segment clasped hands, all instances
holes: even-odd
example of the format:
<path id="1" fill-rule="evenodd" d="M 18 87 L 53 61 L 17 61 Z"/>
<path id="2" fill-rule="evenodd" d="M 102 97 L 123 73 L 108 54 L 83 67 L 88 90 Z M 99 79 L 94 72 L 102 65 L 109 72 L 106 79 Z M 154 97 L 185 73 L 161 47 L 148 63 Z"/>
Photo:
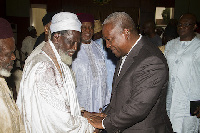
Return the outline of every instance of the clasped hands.
<path id="1" fill-rule="evenodd" d="M 102 113 L 97 113 L 93 112 L 83 111 L 85 112 L 81 114 L 83 114 L 83 117 L 87 118 L 88 122 L 94 127 L 99 129 L 103 129 L 102 125 L 102 121 L 106 116 L 106 114 Z"/>

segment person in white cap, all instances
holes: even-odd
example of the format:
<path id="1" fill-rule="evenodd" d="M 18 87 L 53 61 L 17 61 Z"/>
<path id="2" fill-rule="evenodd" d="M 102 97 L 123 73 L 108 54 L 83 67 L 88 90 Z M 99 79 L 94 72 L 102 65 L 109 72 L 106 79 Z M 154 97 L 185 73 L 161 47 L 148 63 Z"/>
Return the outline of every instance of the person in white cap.
<path id="1" fill-rule="evenodd" d="M 28 133 L 92 133 L 95 129 L 88 122 L 86 118 L 82 117 L 77 97 L 75 90 L 75 85 L 72 74 L 69 67 L 72 61 L 71 59 L 73 55 L 77 49 L 77 46 L 80 42 L 81 23 L 80 22 L 75 14 L 67 12 L 61 12 L 54 15 L 52 19 L 52 23 L 50 27 L 51 33 L 51 40 L 45 43 L 45 44 L 40 51 L 34 52 L 28 57 L 25 63 L 20 89 L 17 100 L 17 104 L 18 106 L 24 122 L 26 131 Z"/>
<path id="2" fill-rule="evenodd" d="M 5 19 L 4 18 L 0 18 L 0 133 L 25 133 L 24 125 L 23 125 L 21 117 L 18 109 L 13 97 L 12 93 L 9 88 L 7 84 L 6 79 L 7 78 L 11 75 L 11 71 L 13 68 L 14 61 L 16 58 L 14 54 L 15 48 L 15 41 L 14 36 L 10 23 Z"/>

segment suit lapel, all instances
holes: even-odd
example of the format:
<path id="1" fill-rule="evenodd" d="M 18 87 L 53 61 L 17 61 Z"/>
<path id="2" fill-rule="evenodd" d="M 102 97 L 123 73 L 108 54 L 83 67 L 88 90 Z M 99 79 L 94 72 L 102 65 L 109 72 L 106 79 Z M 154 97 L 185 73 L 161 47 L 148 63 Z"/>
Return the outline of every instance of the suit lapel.
<path id="1" fill-rule="evenodd" d="M 118 76 L 117 77 L 119 70 L 122 60 L 122 58 L 120 58 L 120 61 L 119 59 L 116 66 L 115 73 L 113 79 L 113 84 L 112 87 L 116 81 L 116 79 Z"/>
<path id="2" fill-rule="evenodd" d="M 118 74 L 119 68 L 121 64 L 121 60 L 122 60 L 121 58 L 119 63 L 118 61 L 118 65 L 114 76 L 113 87 L 113 91 L 115 90 L 118 84 L 122 78 L 125 74 L 126 72 L 129 68 L 134 62 L 135 59 L 139 53 L 139 52 L 143 45 L 142 40 L 143 40 L 143 36 L 141 39 L 136 45 L 130 52 L 125 61 L 123 65 L 119 76 L 117 76 Z"/>

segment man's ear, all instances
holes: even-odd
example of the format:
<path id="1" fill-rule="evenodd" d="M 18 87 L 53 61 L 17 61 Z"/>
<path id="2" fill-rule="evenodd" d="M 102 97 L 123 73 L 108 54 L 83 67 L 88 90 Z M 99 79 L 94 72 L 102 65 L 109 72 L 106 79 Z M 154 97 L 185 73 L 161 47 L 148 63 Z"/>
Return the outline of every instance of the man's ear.
<path id="1" fill-rule="evenodd" d="M 61 37 L 61 34 L 55 33 L 53 36 L 55 44 L 56 43 L 58 43 Z"/>
<path id="2" fill-rule="evenodd" d="M 127 40 L 128 38 L 129 40 L 130 34 L 130 33 L 129 29 L 124 29 L 123 34 Z"/>
<path id="3" fill-rule="evenodd" d="M 196 25 L 198 24 L 195 24 L 193 30 L 196 30 L 198 26 Z"/>
<path id="4" fill-rule="evenodd" d="M 45 24 L 44 29 L 45 34 L 46 34 L 50 33 L 48 32 L 49 30 L 47 24 L 46 26 Z"/>

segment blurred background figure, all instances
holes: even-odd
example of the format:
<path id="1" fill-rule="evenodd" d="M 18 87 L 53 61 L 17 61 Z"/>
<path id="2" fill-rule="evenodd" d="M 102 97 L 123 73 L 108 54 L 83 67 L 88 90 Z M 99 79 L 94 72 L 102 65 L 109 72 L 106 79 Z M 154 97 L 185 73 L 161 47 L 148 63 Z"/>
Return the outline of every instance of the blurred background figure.
<path id="1" fill-rule="evenodd" d="M 143 26 L 143 31 L 144 33 L 147 37 L 153 44 L 157 46 L 161 46 L 162 45 L 162 41 L 161 37 L 157 34 L 155 30 L 156 26 L 155 27 L 155 22 L 150 20 L 151 21 L 147 21 L 143 24 L 142 28 Z"/>
<path id="2" fill-rule="evenodd" d="M 174 23 L 169 23 L 165 29 L 163 35 L 162 40 L 162 44 L 164 45 L 160 46 L 159 45 L 159 49 L 163 52 L 164 52 L 165 46 L 167 43 L 169 41 L 178 37 L 179 36 L 177 32 L 177 25 L 173 24 Z"/>
<path id="3" fill-rule="evenodd" d="M 110 97 L 111 97 L 112 87 L 113 78 L 115 70 L 116 65 L 118 58 L 113 54 L 111 50 L 106 47 L 106 43 L 104 39 L 103 41 L 102 34 L 102 24 L 100 20 L 94 20 L 94 33 L 93 38 L 96 43 L 101 47 L 104 53 L 105 60 L 106 64 L 107 76 L 107 86 L 108 92 L 107 92 Z M 104 109 L 106 107 L 105 105 Z"/>
<path id="4" fill-rule="evenodd" d="M 200 39 L 196 37 L 196 35 L 194 31 L 197 27 L 196 22 L 196 16 L 188 13 L 181 16 L 178 23 L 177 27 L 177 31 L 180 37 L 171 40 L 167 42 L 164 53 L 169 67 L 169 81 L 167 97 L 167 102 L 166 106 L 167 112 L 173 127 L 174 132 L 179 133 L 198 133 L 199 125 L 199 120 L 196 116 L 192 116 L 193 112 L 190 112 L 191 107 L 191 102 L 199 101 L 200 97 L 200 88 L 199 90 L 200 82 L 199 83 L 200 76 L 200 72 L 199 68 L 200 64 Z"/>
<path id="5" fill-rule="evenodd" d="M 103 50 L 103 45 L 99 46 L 96 42 L 92 40 L 92 37 L 94 33 L 94 17 L 90 14 L 84 13 L 80 13 L 79 12 L 78 17 L 82 24 L 81 29 L 81 44 L 80 49 L 77 53 L 77 56 L 72 63 L 72 68 L 75 73 L 77 84 L 76 90 L 79 102 L 81 107 L 82 107 L 86 110 L 92 112 L 99 112 L 99 108 L 100 109 L 105 105 L 109 103 L 110 99 L 110 94 L 108 93 L 107 84 L 107 74 L 105 56 Z"/>
<path id="6" fill-rule="evenodd" d="M 29 56 L 33 49 L 33 47 L 36 41 L 37 37 L 37 32 L 34 26 L 30 26 L 29 28 L 28 26 L 28 30 L 30 35 L 25 38 L 22 43 L 21 51 L 21 55 L 22 57 L 21 56 L 22 61 L 25 61 L 28 56 Z"/>
<path id="7" fill-rule="evenodd" d="M 102 24 L 100 20 L 94 20 L 94 32 L 93 39 L 96 43 L 101 44 L 103 44 L 102 31 Z M 106 46 L 100 45 L 101 47 L 105 47 Z"/>
<path id="8" fill-rule="evenodd" d="M 45 15 L 42 19 L 42 21 L 44 28 L 44 32 L 40 34 L 40 35 L 37 39 L 33 48 L 34 49 L 41 43 L 44 41 L 46 42 L 50 39 L 51 35 L 50 30 L 51 20 L 55 13 L 56 12 L 50 12 L 46 14 Z"/>
<path id="9" fill-rule="evenodd" d="M 156 35 L 157 34 L 162 38 L 164 31 L 165 30 L 161 27 L 157 27 L 155 31 L 156 31 Z"/>
<path id="10" fill-rule="evenodd" d="M 200 37 L 200 21 L 198 22 L 197 23 L 197 28 L 195 30 L 196 35 L 199 39 Z"/>

